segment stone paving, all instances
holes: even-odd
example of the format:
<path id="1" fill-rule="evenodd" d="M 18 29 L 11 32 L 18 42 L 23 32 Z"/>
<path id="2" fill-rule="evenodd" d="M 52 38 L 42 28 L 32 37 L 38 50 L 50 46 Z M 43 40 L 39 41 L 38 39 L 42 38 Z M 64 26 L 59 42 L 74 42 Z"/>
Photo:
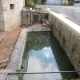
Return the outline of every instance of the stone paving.
<path id="1" fill-rule="evenodd" d="M 0 44 L 1 42 L 4 38 L 6 36 L 7 32 L 0 32 Z"/>
<path id="2" fill-rule="evenodd" d="M 10 32 L 0 32 L 0 69 L 2 66 L 6 66 L 7 62 L 8 62 L 11 55 L 12 49 L 13 51 L 14 44 L 15 44 L 19 34 L 21 30 L 21 28 L 14 30 Z"/>

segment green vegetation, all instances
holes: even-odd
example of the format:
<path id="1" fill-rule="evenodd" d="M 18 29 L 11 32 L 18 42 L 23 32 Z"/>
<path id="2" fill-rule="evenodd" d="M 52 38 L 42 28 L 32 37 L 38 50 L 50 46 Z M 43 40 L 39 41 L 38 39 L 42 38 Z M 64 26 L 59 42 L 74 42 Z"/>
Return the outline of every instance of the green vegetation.
<path id="1" fill-rule="evenodd" d="M 73 78 L 75 79 L 63 79 L 66 80 L 78 80 L 78 78 Z"/>
<path id="2" fill-rule="evenodd" d="M 30 32 L 28 33 L 28 42 L 27 42 L 28 44 L 27 44 L 27 51 L 30 51 L 32 49 L 36 51 L 40 50 L 44 48 L 44 41 L 46 43 L 45 45 L 47 47 L 50 45 L 47 43 L 48 37 L 47 37 L 48 33 L 46 34 L 46 37 L 44 32 L 41 33 L 41 35 L 40 32 Z M 34 43 L 36 44 L 34 45 Z M 41 43 L 43 43 L 42 45 Z M 25 55 L 24 57 L 26 57 Z M 43 35 L 43 36 L 40 36 Z M 34 33 L 34 34 L 33 33 Z M 33 35 L 32 35 L 33 34 Z M 40 34 L 40 35 L 39 34 Z M 26 54 L 27 55 L 27 54 Z"/>
<path id="3" fill-rule="evenodd" d="M 20 72 L 21 70 L 22 69 L 18 69 L 17 71 L 16 69 L 16 72 Z"/>
<path id="4" fill-rule="evenodd" d="M 26 8 L 27 7 L 31 7 L 34 8 L 35 6 L 34 2 L 31 0 L 26 0 L 25 3 Z"/>
<path id="5" fill-rule="evenodd" d="M 51 23 L 50 26 L 51 28 L 55 26 Z"/>
<path id="6" fill-rule="evenodd" d="M 32 1 L 36 4 L 38 0 L 34 0 Z"/>
<path id="7" fill-rule="evenodd" d="M 23 78 L 24 74 L 19 74 L 18 76 L 18 80 L 23 80 Z M 21 72 L 21 69 L 19 69 L 17 70 L 15 71 L 19 73 Z"/>
<path id="8" fill-rule="evenodd" d="M 25 75 L 21 74 L 18 76 L 18 80 L 23 80 L 23 76 Z"/>
<path id="9" fill-rule="evenodd" d="M 75 1 L 76 0 L 69 0 L 69 5 L 74 5 Z"/>
<path id="10" fill-rule="evenodd" d="M 46 0 L 41 0 L 42 4 L 46 4 Z"/>

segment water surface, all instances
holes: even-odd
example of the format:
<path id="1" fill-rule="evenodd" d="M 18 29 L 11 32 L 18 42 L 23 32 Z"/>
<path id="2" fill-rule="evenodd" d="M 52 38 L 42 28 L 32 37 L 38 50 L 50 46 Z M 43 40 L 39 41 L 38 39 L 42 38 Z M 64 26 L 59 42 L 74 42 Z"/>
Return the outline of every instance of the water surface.
<path id="1" fill-rule="evenodd" d="M 50 72 L 57 71 L 55 72 L 60 71 L 73 71 L 74 69 L 72 65 L 71 65 L 69 60 L 67 56 L 66 55 L 66 54 L 61 47 L 56 39 L 52 34 L 51 32 L 29 32 L 28 35 L 28 41 L 26 47 L 25 53 L 24 54 L 22 68 L 23 68 L 23 72 Z M 79 77 L 75 74 L 77 73 L 55 73 L 51 74 L 26 74 L 23 76 L 23 80 L 56 80 L 71 79 Z"/>

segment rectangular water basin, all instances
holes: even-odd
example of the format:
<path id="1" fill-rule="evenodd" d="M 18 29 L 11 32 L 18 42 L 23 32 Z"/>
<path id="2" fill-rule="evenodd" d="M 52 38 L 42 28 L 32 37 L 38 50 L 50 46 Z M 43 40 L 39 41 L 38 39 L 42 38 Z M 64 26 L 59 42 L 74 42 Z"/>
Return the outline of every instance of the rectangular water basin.
<path id="1" fill-rule="evenodd" d="M 52 32 L 47 32 L 48 31 L 44 32 L 28 32 L 28 40 L 26 46 L 25 52 L 24 53 L 22 65 L 22 71 L 25 72 L 51 72 L 66 71 L 73 71 L 75 70 L 73 66 L 71 65 L 70 61 L 67 56 L 65 52 L 64 52 L 62 48 L 55 37 L 53 36 Z M 52 74 L 26 74 L 22 75 L 23 80 L 66 80 L 70 79 L 69 80 L 73 79 L 76 80 L 74 79 L 79 77 L 78 76 L 76 73 L 54 73 Z"/>

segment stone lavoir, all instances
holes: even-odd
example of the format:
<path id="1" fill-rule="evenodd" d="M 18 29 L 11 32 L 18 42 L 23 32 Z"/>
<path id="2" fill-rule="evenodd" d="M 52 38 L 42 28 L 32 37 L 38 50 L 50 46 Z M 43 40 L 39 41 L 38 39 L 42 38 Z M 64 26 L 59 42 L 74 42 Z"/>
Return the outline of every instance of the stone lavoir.
<path id="1" fill-rule="evenodd" d="M 26 74 L 22 75 L 22 79 L 25 80 L 50 80 L 50 79 L 55 80 L 71 80 L 71 79 L 75 80 L 75 79 L 77 80 L 78 79 L 78 75 L 75 73 L 54 73 L 50 74 L 52 73 L 43 74 L 43 73 L 43 72 L 52 72 L 67 71 L 74 71 L 74 69 L 69 60 L 66 54 L 60 46 L 57 40 L 53 35 L 51 31 L 44 31 L 46 32 L 42 31 L 35 31 L 33 32 L 28 32 L 28 40 L 26 44 L 27 44 L 25 50 L 23 58 L 22 67 L 21 65 L 22 71 L 22 72 L 27 73 L 25 72 L 30 73 L 35 73 L 37 74 L 32 74 Z M 41 72 L 42 74 L 38 74 L 37 73 L 38 73 Z"/>

